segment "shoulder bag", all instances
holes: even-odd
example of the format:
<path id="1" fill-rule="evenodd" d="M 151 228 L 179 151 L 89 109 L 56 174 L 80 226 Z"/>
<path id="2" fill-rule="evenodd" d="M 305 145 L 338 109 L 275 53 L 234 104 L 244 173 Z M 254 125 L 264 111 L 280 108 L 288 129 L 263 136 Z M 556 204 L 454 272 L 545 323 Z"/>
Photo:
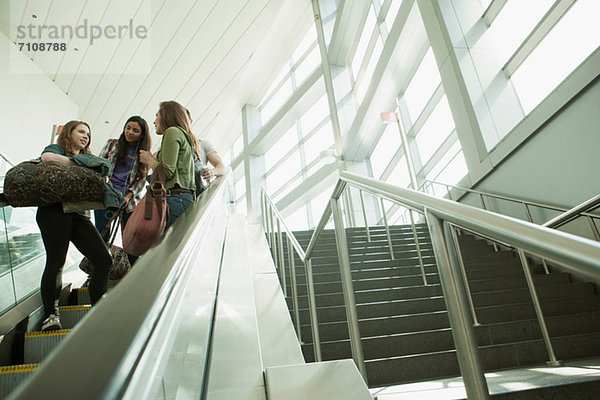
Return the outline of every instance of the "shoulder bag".
<path id="1" fill-rule="evenodd" d="M 169 212 L 166 200 L 165 177 L 163 166 L 159 165 L 152 174 L 150 183 L 143 198 L 136 206 L 123 231 L 123 247 L 127 253 L 137 256 L 143 255 L 147 250 L 160 241 L 169 218 Z"/>

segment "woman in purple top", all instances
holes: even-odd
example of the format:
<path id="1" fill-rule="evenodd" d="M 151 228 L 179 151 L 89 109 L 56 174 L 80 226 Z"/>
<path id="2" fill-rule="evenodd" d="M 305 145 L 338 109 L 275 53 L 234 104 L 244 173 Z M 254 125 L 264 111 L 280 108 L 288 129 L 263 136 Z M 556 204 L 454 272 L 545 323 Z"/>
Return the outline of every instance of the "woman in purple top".
<path id="1" fill-rule="evenodd" d="M 118 139 L 109 139 L 98 156 L 106 158 L 112 163 L 109 172 L 109 183 L 124 194 L 125 200 L 125 207 L 122 224 L 122 229 L 141 198 L 141 193 L 145 185 L 148 168 L 139 161 L 139 150 L 151 150 L 151 140 L 147 123 L 141 116 L 131 116 L 125 124 L 122 133 Z M 101 210 L 95 210 L 95 226 L 101 234 L 114 212 L 105 208 Z M 129 255 L 129 263 L 133 264 L 138 257 Z M 103 239 L 108 242 L 108 232 L 104 232 Z"/>

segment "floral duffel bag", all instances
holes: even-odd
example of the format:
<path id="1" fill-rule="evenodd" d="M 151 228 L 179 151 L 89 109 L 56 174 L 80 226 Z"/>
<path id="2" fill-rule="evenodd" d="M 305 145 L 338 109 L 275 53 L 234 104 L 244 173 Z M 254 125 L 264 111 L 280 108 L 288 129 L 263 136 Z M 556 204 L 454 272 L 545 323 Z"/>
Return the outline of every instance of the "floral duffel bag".
<path id="1" fill-rule="evenodd" d="M 60 202 L 93 201 L 102 201 L 104 194 L 104 181 L 100 174 L 88 168 L 75 165 L 66 165 L 55 162 L 43 162 L 39 160 L 31 160 L 19 164 L 10 169 L 6 174 L 4 182 L 4 195 L 8 203 L 14 207 L 23 207 L 48 205 Z"/>

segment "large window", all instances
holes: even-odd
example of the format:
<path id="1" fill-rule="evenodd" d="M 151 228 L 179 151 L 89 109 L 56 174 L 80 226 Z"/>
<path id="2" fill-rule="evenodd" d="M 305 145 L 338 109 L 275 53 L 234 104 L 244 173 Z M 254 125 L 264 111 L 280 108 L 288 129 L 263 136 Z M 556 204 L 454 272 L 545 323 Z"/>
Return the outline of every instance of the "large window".
<path id="1" fill-rule="evenodd" d="M 600 26 L 597 19 L 600 15 L 600 0 L 578 0 L 573 5 L 533 51 L 511 77 L 525 113 L 529 113 L 534 108 L 580 64 L 595 50 L 600 46 Z"/>
<path id="2" fill-rule="evenodd" d="M 374 177 L 380 179 L 384 171 L 401 145 L 401 140 L 396 121 L 386 125 L 385 129 L 373 151 L 370 158 L 371 165 Z"/>
<path id="3" fill-rule="evenodd" d="M 411 126 L 416 121 L 441 81 L 440 76 L 431 47 L 425 55 L 404 94 L 404 98 L 406 102 L 409 114 L 411 124 L 405 124 L 405 126 Z"/>
<path id="4" fill-rule="evenodd" d="M 454 129 L 454 123 L 447 99 L 445 95 L 435 108 L 424 124 L 420 131 L 416 134 L 416 141 L 422 163 L 425 164 L 432 156 L 441 144 Z"/>

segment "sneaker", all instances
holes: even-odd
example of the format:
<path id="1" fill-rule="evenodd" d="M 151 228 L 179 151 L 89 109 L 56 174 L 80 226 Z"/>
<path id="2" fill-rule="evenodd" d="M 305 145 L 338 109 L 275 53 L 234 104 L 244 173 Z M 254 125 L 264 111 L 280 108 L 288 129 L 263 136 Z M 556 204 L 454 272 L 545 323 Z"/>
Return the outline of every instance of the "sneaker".
<path id="1" fill-rule="evenodd" d="M 59 330 L 63 328 L 60 322 L 59 316 L 55 314 L 50 314 L 43 322 L 42 324 L 41 331 L 55 330 Z"/>

